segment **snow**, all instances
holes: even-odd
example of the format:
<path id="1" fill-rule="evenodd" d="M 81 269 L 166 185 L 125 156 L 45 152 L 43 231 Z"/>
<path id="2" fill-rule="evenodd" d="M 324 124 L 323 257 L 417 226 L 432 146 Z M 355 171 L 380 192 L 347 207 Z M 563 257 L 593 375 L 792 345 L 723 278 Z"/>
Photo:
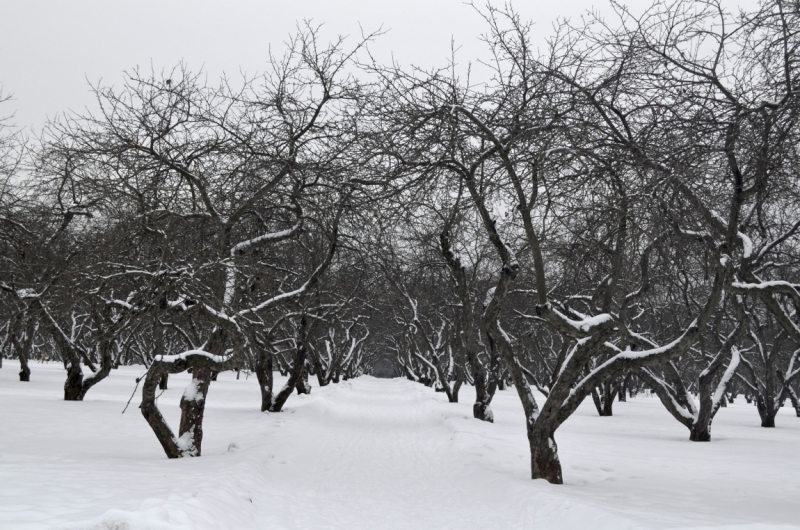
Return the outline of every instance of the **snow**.
<path id="1" fill-rule="evenodd" d="M 610 314 L 604 313 L 594 316 L 584 316 L 584 318 L 580 320 L 575 320 L 571 319 L 556 309 L 555 308 L 551 308 L 563 321 L 577 330 L 584 333 L 591 333 L 593 329 L 613 320 L 613 318 Z"/>
<path id="2" fill-rule="evenodd" d="M 488 307 L 492 300 L 496 291 L 496 287 L 492 287 L 487 290 L 484 301 L 483 305 L 484 307 Z"/>
<path id="3" fill-rule="evenodd" d="M 578 329 L 584 332 L 589 332 L 592 328 L 597 327 L 605 323 L 613 320 L 610 314 L 601 314 L 596 316 L 588 317 L 580 321 L 570 321 L 570 323 Z"/>
<path id="4" fill-rule="evenodd" d="M 752 240 L 745 234 L 741 232 L 738 232 L 738 237 L 742 240 L 743 248 L 743 258 L 748 259 L 752 256 L 753 246 Z"/>
<path id="5" fill-rule="evenodd" d="M 202 350 L 194 349 L 185 351 L 179 354 L 171 355 L 160 355 L 155 357 L 156 361 L 167 363 L 173 363 L 181 359 L 185 359 L 190 356 L 194 356 L 205 357 L 215 362 L 225 362 L 230 357 L 215 355 Z"/>
<path id="6" fill-rule="evenodd" d="M 739 364 L 740 364 L 741 356 L 739 350 L 734 346 L 731 352 L 731 360 L 730 360 L 727 368 L 719 382 L 712 398 L 712 402 L 715 407 L 720 403 L 724 395 L 724 393 L 728 384 L 733 377 Z"/>
<path id="7" fill-rule="evenodd" d="M 188 402 L 193 401 L 202 401 L 204 398 L 198 387 L 197 379 L 192 379 L 186 387 L 184 391 L 182 399 Z"/>
<path id="8" fill-rule="evenodd" d="M 235 257 L 237 253 L 245 250 L 252 246 L 265 242 L 285 239 L 291 236 L 302 228 L 302 221 L 298 221 L 294 226 L 288 229 L 276 232 L 264 234 L 260 236 L 243 241 L 233 246 L 230 252 L 231 257 Z"/>
<path id="9" fill-rule="evenodd" d="M 769 290 L 769 289 L 782 287 L 797 290 L 800 285 L 780 280 L 774 280 L 772 281 L 762 281 L 758 283 L 732 282 L 731 286 L 738 289 L 753 290 Z"/>
<path id="10" fill-rule="evenodd" d="M 599 417 L 587 400 L 555 435 L 566 484 L 557 486 L 529 479 L 528 447 L 522 410 L 514 389 L 499 391 L 493 401 L 494 425 L 472 419 L 472 387 L 462 389 L 461 404 L 448 404 L 443 394 L 404 379 L 382 380 L 366 377 L 312 390 L 312 395 L 292 396 L 282 413 L 261 413 L 257 379 L 225 372 L 212 384 L 207 399 L 202 457 L 168 460 L 137 408 L 139 393 L 126 414 L 120 414 L 143 367 L 121 367 L 89 392 L 84 402 L 61 401 L 64 372 L 62 365 L 33 363 L 31 383 L 19 383 L 16 362 L 6 360 L 0 377 L 0 529 L 94 530 L 261 529 L 642 529 L 705 528 L 749 530 L 800 528 L 800 464 L 797 454 L 800 421 L 789 407 L 778 414 L 776 429 L 761 429 L 755 407 L 738 399 L 715 416 L 712 443 L 689 443 L 688 431 L 668 414 L 657 398 L 639 398 L 616 404 L 613 417 Z M 189 374 L 170 375 L 170 387 L 158 401 L 169 424 L 178 425 L 178 403 L 190 378 Z M 277 376 L 276 389 L 286 380 Z"/>

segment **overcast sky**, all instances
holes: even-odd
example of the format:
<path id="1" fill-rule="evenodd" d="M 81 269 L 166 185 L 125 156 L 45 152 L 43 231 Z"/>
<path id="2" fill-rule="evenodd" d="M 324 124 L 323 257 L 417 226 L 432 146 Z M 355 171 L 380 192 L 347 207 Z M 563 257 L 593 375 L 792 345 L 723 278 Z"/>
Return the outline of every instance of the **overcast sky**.
<path id="1" fill-rule="evenodd" d="M 0 108 L 0 116 L 15 113 L 15 125 L 38 130 L 48 117 L 69 109 L 80 110 L 94 103 L 87 83 L 102 80 L 106 84 L 119 84 L 122 72 L 138 65 L 149 69 L 151 65 L 158 71 L 183 61 L 193 70 L 205 69 L 211 79 L 225 72 L 236 76 L 240 70 L 251 73 L 263 70 L 269 45 L 278 51 L 297 21 L 307 18 L 324 25 L 328 35 L 360 35 L 359 25 L 368 31 L 382 27 L 389 31 L 372 46 L 381 58 L 393 54 L 401 63 L 425 66 L 441 65 L 449 55 L 451 39 L 461 46 L 460 60 L 465 62 L 484 50 L 477 38 L 486 28 L 475 11 L 461 0 L 157 0 L 0 0 L 0 86 L 15 99 Z M 535 36 L 542 43 L 559 16 L 576 18 L 590 8 L 608 11 L 608 0 L 526 0 L 513 3 L 523 16 L 535 22 Z M 630 6 L 649 4 L 649 0 L 627 0 Z"/>

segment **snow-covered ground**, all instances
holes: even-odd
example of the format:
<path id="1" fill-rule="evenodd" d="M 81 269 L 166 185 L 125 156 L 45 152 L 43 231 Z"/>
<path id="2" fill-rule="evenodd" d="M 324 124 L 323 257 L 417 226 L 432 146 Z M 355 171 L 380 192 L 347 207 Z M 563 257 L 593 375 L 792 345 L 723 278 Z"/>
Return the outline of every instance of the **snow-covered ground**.
<path id="1" fill-rule="evenodd" d="M 443 395 L 405 380 L 380 380 L 368 377 L 312 390 L 311 396 L 292 396 L 284 413 L 270 414 L 258 412 L 259 396 L 255 378 L 237 380 L 228 372 L 210 387 L 202 458 L 168 460 L 138 410 L 138 391 L 127 413 L 120 414 L 143 368 L 125 366 L 90 391 L 85 402 L 62 402 L 63 368 L 57 364 L 34 364 L 31 383 L 18 383 L 16 362 L 6 360 L 0 375 L 0 529 L 307 529 L 607 529 L 721 527 L 735 529 L 800 528 L 800 519 L 800 420 L 786 407 L 778 416 L 776 429 L 760 429 L 756 411 L 742 399 L 720 412 L 714 423 L 711 443 L 689 443 L 687 430 L 670 417 L 656 398 L 641 398 L 615 405 L 614 417 L 600 418 L 588 401 L 556 434 L 566 482 L 562 487 L 531 480 L 521 407 L 513 390 L 499 392 L 493 404 L 496 424 L 486 424 L 471 418 L 471 387 L 462 390 L 462 404 L 447 404 Z M 186 374 L 170 378 L 170 389 L 158 400 L 169 422 L 177 426 L 179 397 L 189 378 Z"/>

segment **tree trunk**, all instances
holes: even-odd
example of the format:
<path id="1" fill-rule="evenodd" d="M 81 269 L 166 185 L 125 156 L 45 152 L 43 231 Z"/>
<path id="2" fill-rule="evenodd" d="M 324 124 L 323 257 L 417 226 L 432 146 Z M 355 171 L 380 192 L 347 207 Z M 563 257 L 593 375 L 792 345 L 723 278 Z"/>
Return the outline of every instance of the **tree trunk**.
<path id="1" fill-rule="evenodd" d="M 83 374 L 79 362 L 70 362 L 67 367 L 67 377 L 64 386 L 64 401 L 82 401 L 84 396 L 83 387 Z"/>
<path id="2" fill-rule="evenodd" d="M 611 382 L 607 382 L 604 386 L 605 387 L 605 391 L 603 407 L 603 416 L 607 416 L 609 417 L 613 415 L 613 406 L 615 395 L 614 385 L 611 384 Z"/>
<path id="3" fill-rule="evenodd" d="M 459 328 L 462 345 L 473 376 L 476 395 L 476 400 L 473 406 L 473 417 L 482 421 L 493 422 L 493 413 L 490 407 L 493 393 L 489 393 L 489 374 L 480 359 L 477 352 L 478 337 L 474 321 L 473 301 L 470 296 L 466 274 L 466 270 L 461 262 L 453 253 L 451 249 L 448 230 L 446 228 L 440 235 L 440 250 L 450 269 L 454 280 L 457 294 L 461 303 L 461 310 Z"/>
<path id="4" fill-rule="evenodd" d="M 761 421 L 761 427 L 768 428 L 775 428 L 775 417 L 778 411 L 773 409 L 771 396 L 757 396 L 756 405 Z"/>
<path id="5" fill-rule="evenodd" d="M 19 356 L 21 370 L 20 370 L 19 374 L 19 380 L 22 382 L 30 382 L 30 377 L 31 371 L 28 365 L 28 361 L 23 354 Z"/>
<path id="6" fill-rule="evenodd" d="M 591 395 L 598 414 L 603 417 L 613 415 L 613 404 L 616 392 L 617 384 L 615 381 L 607 381 L 600 386 L 592 390 Z"/>
<path id="7" fill-rule="evenodd" d="M 284 386 L 274 397 L 269 409 L 272 412 L 280 412 L 283 406 L 297 385 L 299 379 L 300 379 L 305 368 L 305 361 L 307 356 L 306 343 L 306 336 L 308 324 L 306 316 L 304 314 L 301 318 L 298 334 L 297 347 L 294 363 L 289 373 L 289 378 Z"/>
<path id="8" fill-rule="evenodd" d="M 714 371 L 704 376 L 700 376 L 698 380 L 698 409 L 697 416 L 694 420 L 690 428 L 690 441 L 701 442 L 707 442 L 711 441 L 710 429 L 712 420 L 715 413 L 713 403 L 711 383 Z"/>
<path id="9" fill-rule="evenodd" d="M 168 388 L 168 379 L 169 375 L 168 373 L 164 373 L 161 377 L 159 381 L 159 385 L 158 385 L 160 390 L 167 390 Z"/>
<path id="10" fill-rule="evenodd" d="M 330 381 L 328 374 L 323 368 L 321 362 L 318 357 L 318 355 L 312 352 L 312 357 L 314 365 L 315 370 L 314 371 L 318 381 L 318 385 L 321 387 L 328 385 Z M 337 380 L 333 382 L 338 382 L 338 377 L 336 377 Z"/>
<path id="11" fill-rule="evenodd" d="M 490 405 L 493 395 L 488 392 L 488 375 L 485 369 L 481 365 L 481 370 L 475 376 L 474 383 L 476 394 L 476 400 L 473 406 L 473 414 L 474 418 L 492 423 L 494 422 L 493 413 Z"/>
<path id="12" fill-rule="evenodd" d="M 21 382 L 29 382 L 31 372 L 28 361 L 33 348 L 33 341 L 36 327 L 34 318 L 29 318 L 25 328 L 25 332 L 24 343 L 21 343 L 16 333 L 12 333 L 11 339 L 20 363 L 20 368 L 19 377 Z M 21 319 L 20 315 L 18 318 Z"/>
<path id="13" fill-rule="evenodd" d="M 457 366 L 456 369 L 456 382 L 455 380 L 450 396 L 448 394 L 449 402 L 454 403 L 458 403 L 459 393 L 460 389 L 464 382 L 465 377 L 463 369 Z"/>
<path id="14" fill-rule="evenodd" d="M 303 366 L 296 384 L 296 390 L 298 395 L 303 394 L 311 394 L 311 386 L 308 379 L 308 369 L 304 362 Z"/>
<path id="15" fill-rule="evenodd" d="M 528 434 L 531 456 L 531 474 L 533 479 L 544 479 L 553 484 L 563 484 L 563 479 L 561 467 L 557 452 L 557 446 L 552 434 L 546 432 L 542 429 L 536 429 Z"/>
<path id="16" fill-rule="evenodd" d="M 273 364 L 272 355 L 269 354 L 260 347 L 254 369 L 259 385 L 261 397 L 261 412 L 270 410 L 272 404 L 273 394 Z"/>
<path id="17" fill-rule="evenodd" d="M 630 384 L 632 375 L 629 371 L 620 381 L 618 389 L 618 402 L 627 402 L 627 394 Z"/>
<path id="18" fill-rule="evenodd" d="M 141 413 L 150 426 L 168 458 L 179 458 L 183 455 L 172 432 L 155 403 L 155 392 L 162 373 L 159 369 L 167 370 L 167 367 L 157 366 L 151 366 L 149 371 L 153 371 L 145 376 L 142 392 L 142 402 L 140 406 Z"/>
<path id="19" fill-rule="evenodd" d="M 191 381 L 184 392 L 180 403 L 180 407 L 182 412 L 178 437 L 179 443 L 186 451 L 185 456 L 200 456 L 203 434 L 202 425 L 206 398 L 212 377 L 212 370 L 200 367 L 194 367 Z"/>

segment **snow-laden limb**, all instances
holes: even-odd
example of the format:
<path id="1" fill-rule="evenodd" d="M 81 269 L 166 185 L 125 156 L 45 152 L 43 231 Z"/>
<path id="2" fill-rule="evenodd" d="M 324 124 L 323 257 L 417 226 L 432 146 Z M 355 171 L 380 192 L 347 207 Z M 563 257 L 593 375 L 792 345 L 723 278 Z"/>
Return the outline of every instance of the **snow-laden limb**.
<path id="1" fill-rule="evenodd" d="M 235 288 L 235 279 L 236 269 L 233 263 L 234 258 L 239 254 L 244 252 L 254 246 L 267 243 L 273 243 L 285 240 L 300 232 L 302 225 L 302 219 L 299 219 L 295 225 L 288 229 L 280 231 L 264 234 L 238 243 L 232 246 L 230 250 L 230 261 L 226 265 L 226 279 L 223 303 L 223 307 L 229 307 L 232 302 Z"/>
<path id="2" fill-rule="evenodd" d="M 607 313 L 603 313 L 594 316 L 582 315 L 580 320 L 573 319 L 560 311 L 549 302 L 544 305 L 536 306 L 537 315 L 541 318 L 545 318 L 550 324 L 554 326 L 561 332 L 573 338 L 578 339 L 591 336 L 601 331 L 615 326 L 615 322 L 613 316 Z"/>
<path id="3" fill-rule="evenodd" d="M 662 360 L 676 355 L 687 350 L 696 339 L 699 333 L 698 323 L 695 319 L 680 336 L 666 345 L 638 351 L 625 350 L 612 356 L 580 380 L 570 389 L 561 406 L 568 411 L 576 407 L 586 393 L 598 383 L 607 377 L 611 370 L 621 370 L 623 366 L 635 367 L 642 367 L 660 362 Z"/>
<path id="4" fill-rule="evenodd" d="M 779 280 L 772 280 L 770 281 L 763 281 L 756 283 L 739 282 L 737 281 L 731 283 L 731 288 L 736 291 L 740 291 L 743 293 L 754 293 L 760 291 L 782 294 L 795 295 L 800 296 L 800 284 L 795 284 L 790 282 Z"/>
<path id="5" fill-rule="evenodd" d="M 212 354 L 200 349 L 191 349 L 178 354 L 170 355 L 159 355 L 154 358 L 154 361 L 165 363 L 174 363 L 180 360 L 186 360 L 192 357 L 203 357 L 213 362 L 220 363 L 227 361 L 230 357 L 230 355 L 224 356 Z"/>
<path id="6" fill-rule="evenodd" d="M 23 300 L 31 300 L 36 299 L 41 297 L 41 293 L 36 293 L 33 289 L 25 288 L 15 289 L 4 282 L 0 282 L 0 289 L 9 293 L 16 298 Z"/>
<path id="7" fill-rule="evenodd" d="M 270 242 L 278 242 L 289 238 L 301 231 L 303 224 L 301 219 L 295 225 L 288 229 L 280 231 L 264 234 L 238 243 L 231 248 L 230 255 L 232 257 L 247 250 L 251 247 L 257 245 Z"/>
<path id="8" fill-rule="evenodd" d="M 577 351 L 591 340 L 590 337 L 583 337 L 585 338 L 578 339 L 574 345 L 570 348 L 556 376 L 556 380 L 562 376 L 566 368 L 570 363 L 574 355 Z M 619 350 L 615 345 L 611 345 L 612 348 Z"/>
<path id="9" fill-rule="evenodd" d="M 752 255 L 753 251 L 753 244 L 751 239 L 747 235 L 740 231 L 737 236 L 741 239 L 743 247 L 743 252 L 742 257 L 745 259 L 750 259 Z"/>
<path id="10" fill-rule="evenodd" d="M 613 321 L 613 317 L 609 314 L 602 314 L 594 316 L 590 316 L 578 321 L 569 319 L 565 321 L 583 333 L 591 333 L 593 329 L 605 324 Z"/>
<path id="11" fill-rule="evenodd" d="M 784 378 L 784 384 L 787 385 L 800 376 L 800 367 L 795 368 L 795 364 L 800 356 L 800 349 L 794 351 L 790 359 Z"/>
<path id="12" fill-rule="evenodd" d="M 279 294 L 255 306 L 241 310 L 234 315 L 234 318 L 256 313 L 277 305 L 281 303 L 301 296 L 315 286 L 332 261 L 336 248 L 338 231 L 335 225 L 331 244 L 325 260 L 316 268 L 304 284 L 295 290 Z"/>
<path id="13" fill-rule="evenodd" d="M 129 310 L 133 310 L 134 306 L 127 301 L 122 300 L 118 299 L 109 299 L 111 300 L 107 300 L 107 303 Z"/>
<path id="14" fill-rule="evenodd" d="M 488 306 L 494 296 L 496 289 L 497 288 L 493 286 L 487 290 L 485 297 L 484 296 L 483 306 L 486 307 Z"/>
<path id="15" fill-rule="evenodd" d="M 721 232 L 727 231 L 728 224 L 727 220 L 722 217 L 718 212 L 712 209 L 708 209 L 711 216 L 723 229 Z"/>
<path id="16" fill-rule="evenodd" d="M 731 351 L 731 360 L 719 383 L 718 384 L 712 397 L 712 410 L 715 411 L 720 407 L 721 403 L 728 385 L 732 379 L 740 363 L 741 357 L 739 349 L 734 346 Z"/>
<path id="17" fill-rule="evenodd" d="M 310 279 L 300 287 L 292 291 L 279 294 L 255 306 L 241 310 L 235 316 L 243 316 L 256 313 L 260 311 L 276 305 L 280 303 L 297 297 L 307 291 L 311 282 Z"/>

